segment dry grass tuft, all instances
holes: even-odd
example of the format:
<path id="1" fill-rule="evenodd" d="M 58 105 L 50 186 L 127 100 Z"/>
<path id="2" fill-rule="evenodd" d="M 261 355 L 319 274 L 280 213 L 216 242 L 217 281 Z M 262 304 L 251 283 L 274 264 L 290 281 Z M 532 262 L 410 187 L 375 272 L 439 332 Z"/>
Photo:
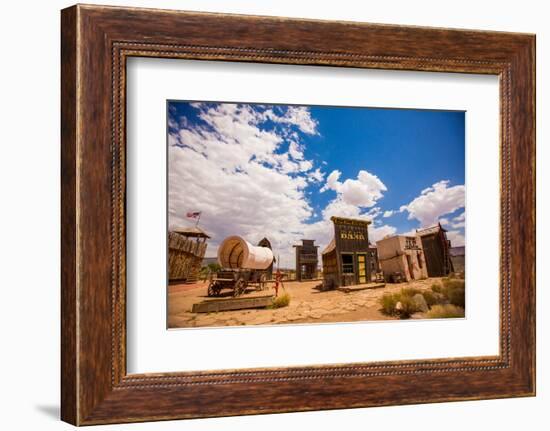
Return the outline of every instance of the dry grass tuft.
<path id="1" fill-rule="evenodd" d="M 274 298 L 273 301 L 272 305 L 269 307 L 274 309 L 281 308 L 285 307 L 289 305 L 291 299 L 289 293 L 285 293 L 281 295 Z"/>
<path id="2" fill-rule="evenodd" d="M 439 304 L 434 306 L 427 312 L 427 317 L 432 318 L 459 318 L 464 317 L 465 313 L 463 308 L 457 306 L 452 304 Z"/>

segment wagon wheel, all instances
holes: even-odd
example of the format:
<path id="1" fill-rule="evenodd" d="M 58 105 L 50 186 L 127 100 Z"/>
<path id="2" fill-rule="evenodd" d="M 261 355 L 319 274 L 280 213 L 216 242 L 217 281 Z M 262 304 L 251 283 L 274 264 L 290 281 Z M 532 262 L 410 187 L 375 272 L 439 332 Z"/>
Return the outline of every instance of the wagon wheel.
<path id="1" fill-rule="evenodd" d="M 266 288 L 267 275 L 264 273 L 263 272 L 260 276 L 259 281 L 259 290 L 265 290 Z"/>
<path id="2" fill-rule="evenodd" d="M 211 281 L 209 284 L 207 292 L 207 295 L 210 297 L 214 296 L 218 296 L 221 290 L 221 289 L 218 282 L 216 281 Z"/>
<path id="3" fill-rule="evenodd" d="M 246 283 L 244 279 L 243 278 L 239 278 L 235 283 L 233 294 L 234 297 L 240 296 L 245 291 L 246 287 Z"/>

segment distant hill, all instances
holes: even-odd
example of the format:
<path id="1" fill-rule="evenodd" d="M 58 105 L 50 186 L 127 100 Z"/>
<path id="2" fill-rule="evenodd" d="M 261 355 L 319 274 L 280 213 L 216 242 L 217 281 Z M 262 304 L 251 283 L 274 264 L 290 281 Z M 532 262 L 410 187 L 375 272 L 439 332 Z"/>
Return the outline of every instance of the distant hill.
<path id="1" fill-rule="evenodd" d="M 460 246 L 456 247 L 451 247 L 450 250 L 450 255 L 453 256 L 464 256 L 465 254 L 465 246 Z"/>

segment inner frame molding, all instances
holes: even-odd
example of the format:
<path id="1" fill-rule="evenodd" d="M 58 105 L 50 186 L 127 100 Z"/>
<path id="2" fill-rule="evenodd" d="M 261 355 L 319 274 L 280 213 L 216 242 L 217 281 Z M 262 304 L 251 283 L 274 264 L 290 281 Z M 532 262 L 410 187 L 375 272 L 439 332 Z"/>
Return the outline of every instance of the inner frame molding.
<path id="1" fill-rule="evenodd" d="M 279 412 L 534 395 L 535 367 L 535 281 L 534 100 L 534 37 L 529 35 L 253 17 L 78 5 L 62 11 L 62 266 L 62 367 L 62 419 L 74 424 L 89 424 Z M 500 208 L 500 354 L 496 356 L 215 371 L 147 374 L 126 374 L 126 254 L 125 229 L 126 170 L 126 60 L 130 57 L 155 57 L 181 59 L 338 66 L 364 68 L 492 74 L 500 77 L 500 167 L 501 185 Z M 243 400 L 250 390 L 262 390 L 268 395 L 261 400 Z M 253 30 L 259 25 L 274 32 L 258 34 Z M 334 42 L 329 36 L 335 32 L 343 36 Z M 314 42 L 311 35 L 328 35 Z M 238 396 L 242 404 L 230 402 Z M 215 25 L 218 31 L 205 31 Z"/>
<path id="2" fill-rule="evenodd" d="M 496 356 L 441 359 L 355 363 L 336 365 L 255 369 L 248 371 L 233 370 L 227 371 L 167 373 L 150 380 L 147 374 L 126 374 L 126 351 L 124 347 L 113 351 L 113 356 L 119 363 L 113 362 L 113 377 L 119 368 L 123 371 L 122 385 L 140 386 L 166 384 L 173 386 L 195 384 L 207 376 L 209 385 L 224 384 L 227 380 L 244 382 L 243 378 L 269 382 L 304 379 L 320 379 L 328 377 L 340 377 L 398 375 L 424 373 L 437 367 L 437 372 L 457 370 L 487 370 L 509 367 L 510 332 L 510 305 L 509 262 L 505 257 L 510 253 L 508 240 L 501 243 L 500 282 L 500 354 Z M 268 56 L 267 52 L 245 48 L 229 49 L 225 47 L 205 47 L 113 42 L 113 82 L 117 97 L 113 98 L 113 173 L 113 209 L 124 208 L 125 195 L 119 186 L 125 181 L 126 139 L 125 135 L 126 115 L 126 60 L 130 57 L 144 57 L 182 59 L 210 59 L 236 61 L 257 61 L 281 63 L 280 56 L 290 55 L 294 64 L 308 64 L 314 58 L 337 58 L 349 67 L 363 67 L 381 69 L 390 59 L 381 56 L 371 59 L 366 56 L 339 54 L 308 52 L 290 52 L 278 51 L 276 56 Z M 510 238 L 509 219 L 506 212 L 509 207 L 510 187 L 508 182 L 510 166 L 510 154 L 506 138 L 510 120 L 507 114 L 501 123 L 501 138 L 500 142 L 502 190 L 500 202 L 501 226 L 500 230 L 501 238 Z M 509 93 L 506 89 L 509 83 L 505 77 L 510 65 L 487 61 L 483 62 L 500 68 L 498 74 L 500 83 L 501 109 L 508 113 Z M 113 268 L 125 259 L 124 232 L 114 230 L 112 239 L 120 241 L 120 245 L 113 243 L 113 250 L 119 250 L 118 256 L 113 256 Z M 126 298 L 125 271 L 112 278 L 117 281 L 112 288 L 116 298 Z M 113 303 L 113 315 L 114 327 L 121 329 L 124 325 L 126 312 Z M 113 218 L 118 226 L 124 226 L 125 213 L 114 213 Z M 441 65 L 442 59 L 424 59 L 423 63 L 433 61 Z M 117 333 L 118 345 L 124 342 L 122 333 Z M 455 62 L 451 61 L 449 66 L 454 73 Z M 461 60 L 462 64 L 471 65 L 467 60 Z M 125 261 L 120 267 L 126 268 Z M 408 58 L 404 61 L 414 61 Z"/>

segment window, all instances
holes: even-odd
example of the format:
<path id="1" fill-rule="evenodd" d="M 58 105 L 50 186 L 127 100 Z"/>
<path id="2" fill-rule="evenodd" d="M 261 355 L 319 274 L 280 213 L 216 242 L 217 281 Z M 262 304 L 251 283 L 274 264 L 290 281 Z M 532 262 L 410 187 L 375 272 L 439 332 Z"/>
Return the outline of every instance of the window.
<path id="1" fill-rule="evenodd" d="M 354 268 L 353 255 L 349 254 L 342 254 L 342 272 L 345 274 L 353 274 L 354 272 Z"/>
<path id="2" fill-rule="evenodd" d="M 417 252 L 417 256 L 418 264 L 421 270 L 423 268 L 422 259 L 422 257 L 421 252 Z"/>

